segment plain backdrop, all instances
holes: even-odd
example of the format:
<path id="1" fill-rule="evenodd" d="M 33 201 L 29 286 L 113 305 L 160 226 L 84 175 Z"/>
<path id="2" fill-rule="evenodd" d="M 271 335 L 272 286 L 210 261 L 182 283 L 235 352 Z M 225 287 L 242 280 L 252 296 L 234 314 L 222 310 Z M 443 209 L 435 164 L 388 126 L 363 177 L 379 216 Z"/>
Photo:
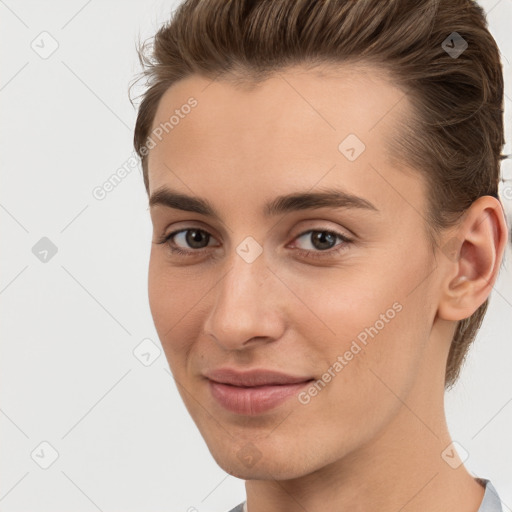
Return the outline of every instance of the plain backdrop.
<path id="1" fill-rule="evenodd" d="M 147 271 L 152 227 L 140 168 L 136 165 L 106 197 L 98 200 L 92 192 L 133 157 L 132 139 L 136 112 L 128 100 L 128 85 L 140 69 L 135 50 L 135 41 L 151 36 L 176 7 L 176 2 L 159 0 L 54 0 L 48 1 L 0 0 L 0 113 L 0 158 L 2 182 L 0 189 L 1 252 L 0 303 L 1 317 L 0 510 L 4 512 L 185 511 L 224 512 L 245 498 L 244 482 L 225 473 L 214 461 L 179 396 L 154 329 L 147 298 Z M 470 453 L 465 465 L 474 475 L 491 479 L 502 498 L 504 512 L 512 510 L 512 371 L 512 275 L 509 248 L 505 264 L 491 296 L 489 311 L 456 388 L 446 394 L 446 407 L 451 435 Z M 506 84 L 507 141 L 511 135 L 512 0 L 482 0 L 489 24 L 502 52 Z M 512 179 L 511 160 L 503 163 L 504 177 Z M 510 216 L 512 195 L 509 187 L 505 204 Z M 512 153 L 510 141 L 503 151 Z"/>

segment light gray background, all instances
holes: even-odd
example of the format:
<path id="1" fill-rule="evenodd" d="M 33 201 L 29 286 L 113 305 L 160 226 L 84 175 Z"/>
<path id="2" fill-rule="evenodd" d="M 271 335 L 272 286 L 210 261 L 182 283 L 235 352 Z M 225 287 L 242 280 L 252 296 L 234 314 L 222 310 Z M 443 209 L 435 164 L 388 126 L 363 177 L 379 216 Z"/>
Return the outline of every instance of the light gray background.
<path id="1" fill-rule="evenodd" d="M 1 74 L 0 79 L 0 159 L 1 165 L 0 210 L 2 246 L 0 292 L 2 322 L 0 370 L 1 394 L 0 510 L 29 512 L 159 511 L 224 511 L 245 498 L 244 483 L 218 468 L 180 399 L 163 354 L 152 321 L 147 298 L 147 270 L 152 228 L 140 168 L 136 167 L 101 201 L 91 194 L 133 156 L 132 139 L 136 112 L 128 101 L 127 88 L 139 68 L 134 45 L 139 33 L 143 39 L 153 34 L 176 6 L 176 2 L 148 0 L 0 1 Z M 505 266 L 492 294 L 490 309 L 456 388 L 445 397 L 451 435 L 470 453 L 465 465 L 474 475 L 490 478 L 501 495 L 505 512 L 512 510 L 512 343 L 512 275 L 509 248 Z M 491 30 L 501 49 L 505 66 L 507 139 L 511 136 L 512 0 L 481 1 L 487 12 Z M 37 258 L 31 249 L 45 236 L 59 249 L 46 263 Z M 147 367 L 133 355 L 134 348 L 149 338 L 153 363 Z M 512 210 L 512 180 L 502 187 L 509 215 Z M 49 58 L 42 58 L 32 45 L 51 50 L 52 38 L 59 46 Z M 59 454 L 48 470 L 39 466 L 51 462 L 51 449 L 40 443 L 48 442 Z M 512 161 L 503 163 L 505 177 L 512 178 Z M 512 153 L 510 142 L 504 153 Z"/>

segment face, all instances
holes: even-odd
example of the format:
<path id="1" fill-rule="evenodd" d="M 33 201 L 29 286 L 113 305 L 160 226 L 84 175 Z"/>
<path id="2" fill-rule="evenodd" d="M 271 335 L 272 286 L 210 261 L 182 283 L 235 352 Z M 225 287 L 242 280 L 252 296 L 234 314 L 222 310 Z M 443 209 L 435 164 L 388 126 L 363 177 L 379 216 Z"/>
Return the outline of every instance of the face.
<path id="1" fill-rule="evenodd" d="M 219 466 L 243 479 L 292 478 L 310 473 L 357 451 L 378 437 L 398 415 L 400 403 L 395 396 L 412 398 L 431 360 L 425 356 L 435 311 L 436 274 L 422 215 L 426 208 L 426 186 L 416 171 L 391 165 L 387 157 L 385 140 L 407 116 L 407 101 L 402 92 L 371 71 L 352 68 L 332 75 L 292 68 L 252 88 L 235 87 L 226 81 L 210 81 L 195 75 L 177 83 L 166 92 L 159 105 L 152 128 L 165 124 L 178 108 L 179 120 L 150 151 L 148 160 L 150 196 L 160 193 L 150 210 L 154 230 L 149 269 L 149 300 L 153 319 L 181 397 Z M 243 372 L 254 369 L 276 371 L 302 379 L 302 383 L 254 389 L 212 384 L 206 375 L 223 367 Z M 166 190 L 206 201 L 213 211 L 200 210 L 161 192 Z M 330 193 L 330 201 L 311 201 L 309 195 Z M 278 197 L 299 194 L 305 197 L 275 202 Z M 192 108 L 182 108 L 192 96 L 198 103 Z"/>

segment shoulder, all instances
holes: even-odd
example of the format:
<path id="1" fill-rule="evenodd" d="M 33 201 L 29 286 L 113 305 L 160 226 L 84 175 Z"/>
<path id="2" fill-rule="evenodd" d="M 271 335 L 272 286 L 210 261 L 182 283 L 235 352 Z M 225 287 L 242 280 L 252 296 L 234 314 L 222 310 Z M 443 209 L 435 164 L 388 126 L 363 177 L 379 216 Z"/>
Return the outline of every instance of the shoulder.
<path id="1" fill-rule="evenodd" d="M 239 504 L 234 508 L 228 511 L 229 512 L 244 512 L 244 507 L 245 501 Z"/>
<path id="2" fill-rule="evenodd" d="M 477 478 L 477 480 L 485 489 L 484 496 L 481 504 L 477 512 L 504 512 L 501 504 L 501 500 L 496 490 L 490 480 L 482 478 Z M 245 501 L 235 507 L 227 512 L 245 512 L 244 507 Z"/>
<path id="3" fill-rule="evenodd" d="M 478 512 L 503 512 L 500 498 L 496 490 L 490 481 L 490 480 L 482 478 L 477 478 L 478 482 L 485 488 L 484 496 Z"/>

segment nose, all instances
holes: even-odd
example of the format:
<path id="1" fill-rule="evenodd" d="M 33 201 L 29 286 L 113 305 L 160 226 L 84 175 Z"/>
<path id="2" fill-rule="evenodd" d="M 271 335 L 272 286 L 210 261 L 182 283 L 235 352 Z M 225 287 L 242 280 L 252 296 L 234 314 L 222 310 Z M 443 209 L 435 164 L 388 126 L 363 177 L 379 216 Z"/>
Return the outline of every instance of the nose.
<path id="1" fill-rule="evenodd" d="M 210 293 L 212 294 L 212 304 L 204 324 L 204 333 L 211 337 L 222 347 L 227 350 L 240 350 L 256 344 L 268 343 L 280 338 L 283 331 L 283 318 L 284 296 L 283 285 L 268 266 L 262 254 L 255 260 L 250 263 L 246 261 L 235 252 L 230 260 L 230 264 Z"/>

